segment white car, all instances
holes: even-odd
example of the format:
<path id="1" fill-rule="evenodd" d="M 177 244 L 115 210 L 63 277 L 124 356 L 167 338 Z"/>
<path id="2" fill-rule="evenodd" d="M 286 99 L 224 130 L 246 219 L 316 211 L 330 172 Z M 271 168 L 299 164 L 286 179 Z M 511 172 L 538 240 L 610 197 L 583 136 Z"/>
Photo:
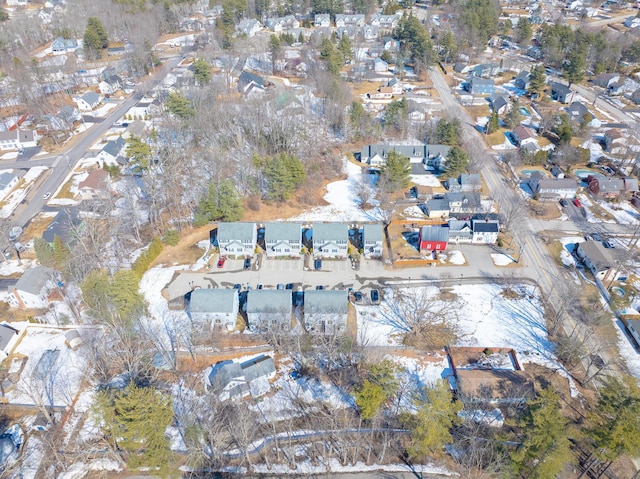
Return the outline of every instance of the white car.
<path id="1" fill-rule="evenodd" d="M 48 192 L 43 195 L 43 199 L 46 200 L 52 195 L 50 194 L 52 193 Z"/>

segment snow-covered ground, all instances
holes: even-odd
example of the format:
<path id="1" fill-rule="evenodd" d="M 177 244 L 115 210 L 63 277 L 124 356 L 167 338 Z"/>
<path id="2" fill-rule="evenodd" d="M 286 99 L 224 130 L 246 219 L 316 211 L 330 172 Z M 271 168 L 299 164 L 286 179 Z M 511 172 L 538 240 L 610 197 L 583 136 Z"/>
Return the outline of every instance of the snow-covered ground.
<path id="1" fill-rule="evenodd" d="M 33 266 L 33 260 L 25 259 L 20 261 L 16 260 L 8 260 L 0 262 L 0 277 L 4 276 L 17 275 L 22 273 Z"/>
<path id="2" fill-rule="evenodd" d="M 33 184 L 42 173 L 48 169 L 48 167 L 32 167 L 22 178 L 22 182 L 20 187 L 12 192 L 8 197 L 4 199 L 4 204 L 0 211 L 0 218 L 8 218 L 21 201 L 23 200 Z"/>
<path id="3" fill-rule="evenodd" d="M 428 175 L 410 175 L 410 180 L 417 185 L 435 187 L 439 187 L 443 186 L 435 175 L 426 174 Z"/>
<path id="4" fill-rule="evenodd" d="M 494 265 L 499 266 L 506 266 L 514 262 L 513 261 L 513 260 L 505 254 L 493 253 L 490 255 Z"/>
<path id="5" fill-rule="evenodd" d="M 345 159 L 343 161 L 343 172 L 348 175 L 347 179 L 333 182 L 326 186 L 327 192 L 323 199 L 330 205 L 318 207 L 289 219 L 291 221 L 334 221 L 338 222 L 357 221 L 374 221 L 379 220 L 382 216 L 376 207 L 364 212 L 360 207 L 360 203 L 358 199 L 358 192 L 363 188 L 373 188 L 364 179 L 361 167 Z"/>

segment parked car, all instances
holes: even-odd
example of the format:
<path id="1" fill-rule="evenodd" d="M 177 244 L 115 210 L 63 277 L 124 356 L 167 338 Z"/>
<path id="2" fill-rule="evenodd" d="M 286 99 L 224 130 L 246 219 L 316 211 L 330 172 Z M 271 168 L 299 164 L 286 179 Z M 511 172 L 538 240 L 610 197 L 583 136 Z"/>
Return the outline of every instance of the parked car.
<path id="1" fill-rule="evenodd" d="M 289 290 L 293 290 L 294 286 L 294 284 L 293 283 L 289 283 L 286 285 L 286 289 Z"/>
<path id="2" fill-rule="evenodd" d="M 314 269 L 317 270 L 321 270 L 322 268 L 322 260 L 320 259 L 316 259 L 314 262 Z"/>
<path id="3" fill-rule="evenodd" d="M 371 292 L 371 298 L 372 302 L 376 303 L 379 302 L 379 292 L 377 289 L 373 289 Z"/>
<path id="4" fill-rule="evenodd" d="M 295 380 L 296 380 L 302 377 L 302 375 L 296 370 L 292 370 L 290 373 L 290 377 Z"/>
<path id="5" fill-rule="evenodd" d="M 354 292 L 354 297 L 356 302 L 361 302 L 363 298 L 363 293 L 359 291 L 355 291 L 357 292 Z"/>
<path id="6" fill-rule="evenodd" d="M 51 193 L 49 192 L 47 192 L 43 195 L 43 199 L 46 200 L 51 196 Z"/>
<path id="7" fill-rule="evenodd" d="M 249 258 L 245 258 L 244 263 L 244 270 L 246 270 L 250 269 L 251 265 L 251 259 Z"/>
<path id="8" fill-rule="evenodd" d="M 217 268 L 222 268 L 224 266 L 226 259 L 225 257 L 220 257 L 217 263 Z"/>
<path id="9" fill-rule="evenodd" d="M 568 203 L 566 199 L 562 198 L 561 200 L 560 198 L 560 205 L 563 207 L 567 207 L 568 205 Z"/>
<path id="10" fill-rule="evenodd" d="M 604 247 L 608 249 L 612 249 L 616 247 L 609 241 L 605 241 L 602 243 Z"/>
<path id="11" fill-rule="evenodd" d="M 261 283 L 259 284 L 258 284 L 256 289 L 261 290 L 263 289 L 263 284 Z"/>
<path id="12" fill-rule="evenodd" d="M 577 198 L 576 197 L 573 201 L 573 203 L 576 207 L 581 208 L 582 206 L 581 201 Z"/>
<path id="13" fill-rule="evenodd" d="M 277 290 L 283 290 L 284 288 L 284 284 L 281 283 L 277 285 Z"/>
<path id="14" fill-rule="evenodd" d="M 324 286 L 322 285 L 318 285 L 317 287 L 316 285 L 316 290 L 323 290 L 324 288 Z"/>
<path id="15" fill-rule="evenodd" d="M 240 285 L 242 284 L 235 284 L 233 288 L 233 289 L 240 290 L 242 286 Z"/>

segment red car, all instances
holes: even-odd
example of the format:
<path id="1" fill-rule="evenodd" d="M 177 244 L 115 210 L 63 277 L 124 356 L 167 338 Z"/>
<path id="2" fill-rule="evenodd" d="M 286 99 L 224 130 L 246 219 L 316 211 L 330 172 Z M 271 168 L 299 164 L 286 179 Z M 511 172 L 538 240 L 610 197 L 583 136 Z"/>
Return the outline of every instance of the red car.
<path id="1" fill-rule="evenodd" d="M 581 201 L 577 198 L 576 197 L 573 201 L 573 203 L 576 207 L 581 208 L 582 206 Z"/>
<path id="2" fill-rule="evenodd" d="M 220 268 L 222 268 L 224 266 L 226 259 L 225 257 L 220 257 L 217 263 L 217 267 Z"/>

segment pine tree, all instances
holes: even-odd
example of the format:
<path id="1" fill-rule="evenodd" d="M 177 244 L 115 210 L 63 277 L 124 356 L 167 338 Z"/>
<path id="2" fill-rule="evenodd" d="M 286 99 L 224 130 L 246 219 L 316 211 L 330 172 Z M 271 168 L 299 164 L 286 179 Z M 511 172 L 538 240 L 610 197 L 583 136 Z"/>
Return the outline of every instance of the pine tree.
<path id="1" fill-rule="evenodd" d="M 336 49 L 333 43 L 330 38 L 326 37 L 322 39 L 320 46 L 320 58 L 325 64 L 325 69 L 335 75 L 339 75 L 342 63 L 340 56 L 340 54 Z"/>
<path id="2" fill-rule="evenodd" d="M 90 17 L 87 21 L 87 28 L 93 29 L 97 34 L 100 39 L 101 44 L 101 48 L 107 48 L 109 43 L 107 34 L 105 29 L 103 25 L 99 19 L 95 17 Z"/>
<path id="3" fill-rule="evenodd" d="M 106 271 L 95 269 L 86 276 L 81 285 L 81 289 L 84 302 L 90 309 L 93 315 L 98 318 L 107 318 L 109 314 L 111 304 L 110 293 L 109 278 Z"/>
<path id="4" fill-rule="evenodd" d="M 569 422 L 563 415 L 560 407 L 558 394 L 551 388 L 547 388 L 540 393 L 538 397 L 530 401 L 526 410 L 520 422 L 523 434 L 520 447 L 511 454 L 513 470 L 517 477 L 524 477 L 532 479 L 544 479 L 554 477 L 563 469 L 564 465 L 570 463 L 573 458 L 567 427 Z"/>
<path id="5" fill-rule="evenodd" d="M 139 137 L 132 134 L 127 140 L 127 145 L 126 154 L 133 166 L 142 171 L 148 170 L 152 154 L 150 146 Z"/>
<path id="6" fill-rule="evenodd" d="M 464 173 L 467 169 L 469 161 L 469 157 L 468 153 L 458 146 L 453 146 L 449 151 L 446 157 L 445 168 L 446 173 L 449 178 L 457 177 L 459 174 Z"/>
<path id="7" fill-rule="evenodd" d="M 531 24 L 528 18 L 521 17 L 518 22 L 516 27 L 516 31 L 517 37 L 519 43 L 524 43 L 528 42 L 531 38 L 533 32 Z"/>
<path id="8" fill-rule="evenodd" d="M 242 201 L 238 193 L 232 180 L 226 179 L 218 183 L 210 183 L 207 195 L 201 199 L 195 215 L 194 222 L 198 227 L 213 221 L 237 221 L 241 219 L 244 213 L 244 209 Z"/>
<path id="9" fill-rule="evenodd" d="M 574 83 L 578 83 L 582 81 L 584 77 L 586 69 L 586 48 L 578 44 L 571 52 L 568 56 L 568 60 L 563 68 L 563 74 L 569 83 L 569 87 Z"/>
<path id="10" fill-rule="evenodd" d="M 34 238 L 34 247 L 36 258 L 41 265 L 49 267 L 54 267 L 55 265 L 54 251 L 50 244 L 41 238 Z"/>
<path id="11" fill-rule="evenodd" d="M 435 454 L 440 454 L 443 446 L 452 442 L 451 428 L 461 422 L 458 413 L 462 408 L 461 404 L 453 401 L 451 392 L 445 381 L 440 380 L 432 387 L 426 388 L 423 395 L 415 400 L 417 411 L 413 417 L 405 417 L 405 422 L 410 429 L 410 442 L 407 452 L 412 458 L 420 460 Z"/>
<path id="12" fill-rule="evenodd" d="M 519 101 L 516 96 L 511 99 L 511 104 L 509 109 L 506 115 L 505 114 L 504 122 L 507 128 L 513 129 L 521 123 L 522 119 L 522 115 L 520 109 Z"/>
<path id="13" fill-rule="evenodd" d="M 435 135 L 437 143 L 451 146 L 458 145 L 460 141 L 461 131 L 461 126 L 460 122 L 457 118 L 450 121 L 443 118 L 444 119 L 440 119 L 436 127 Z"/>
<path id="14" fill-rule="evenodd" d="M 389 152 L 385 163 L 381 169 L 381 173 L 379 182 L 388 192 L 393 192 L 407 188 L 410 182 L 411 167 L 409 159 L 394 150 Z"/>
<path id="15" fill-rule="evenodd" d="M 264 174 L 267 181 L 267 198 L 276 201 L 286 201 L 291 195 L 306 179 L 306 173 L 302 162 L 294 156 L 283 153 L 270 159 L 266 162 Z"/>
<path id="16" fill-rule="evenodd" d="M 559 122 L 556 126 L 554 130 L 557 135 L 560 144 L 567 144 L 571 142 L 572 136 L 572 132 L 571 125 L 568 118 L 568 114 L 563 114 L 559 116 Z"/>
<path id="17" fill-rule="evenodd" d="M 207 61 L 202 58 L 198 58 L 193 62 L 194 76 L 200 85 L 204 85 L 208 83 L 211 79 L 211 67 Z"/>
<path id="18" fill-rule="evenodd" d="M 355 390 L 355 401 L 360 413 L 360 417 L 365 421 L 373 418 L 386 399 L 387 397 L 383 389 L 380 385 L 371 382 L 367 379 L 365 379 L 362 385 Z"/>
<path id="19" fill-rule="evenodd" d="M 485 130 L 486 134 L 491 134 L 499 130 L 500 126 L 499 121 L 499 116 L 497 112 L 498 111 L 493 111 L 487 123 Z"/>
<path id="20" fill-rule="evenodd" d="M 352 45 L 348 35 L 343 34 L 338 44 L 338 51 L 342 58 L 343 63 L 348 63 L 352 58 L 353 54 Z"/>
<path id="21" fill-rule="evenodd" d="M 115 308 L 118 317 L 120 321 L 126 324 L 139 317 L 144 311 L 144 302 L 143 298 L 139 292 L 139 286 L 140 276 L 133 271 L 129 270 L 119 270 L 113 276 L 110 281 L 109 288 L 109 295 Z"/>
<path id="22" fill-rule="evenodd" d="M 546 84 L 546 74 L 545 69 L 543 65 L 536 65 L 532 70 L 528 92 L 533 95 L 534 94 L 542 95 L 544 91 Z"/>
<path id="23" fill-rule="evenodd" d="M 127 463 L 131 468 L 146 467 L 154 469 L 158 468 L 159 475 L 166 475 L 171 464 L 172 456 L 168 440 L 165 436 L 165 430 L 173 420 L 174 413 L 170 396 L 157 390 L 153 387 L 138 387 L 131 382 L 124 390 L 113 392 L 109 390 L 103 390 L 98 393 L 94 408 L 94 413 L 102 425 L 104 434 L 113 443 L 117 450 L 124 451 L 127 455 Z"/>
<path id="24" fill-rule="evenodd" d="M 175 92 L 170 94 L 165 102 L 165 106 L 166 106 L 170 113 L 183 120 L 188 120 L 195 116 L 195 111 L 190 101 L 180 93 Z"/>
<path id="25" fill-rule="evenodd" d="M 56 269 L 60 270 L 64 269 L 67 263 L 69 257 L 70 251 L 68 247 L 61 238 L 57 235 L 54 236 L 53 251 L 53 258 L 54 264 Z"/>

